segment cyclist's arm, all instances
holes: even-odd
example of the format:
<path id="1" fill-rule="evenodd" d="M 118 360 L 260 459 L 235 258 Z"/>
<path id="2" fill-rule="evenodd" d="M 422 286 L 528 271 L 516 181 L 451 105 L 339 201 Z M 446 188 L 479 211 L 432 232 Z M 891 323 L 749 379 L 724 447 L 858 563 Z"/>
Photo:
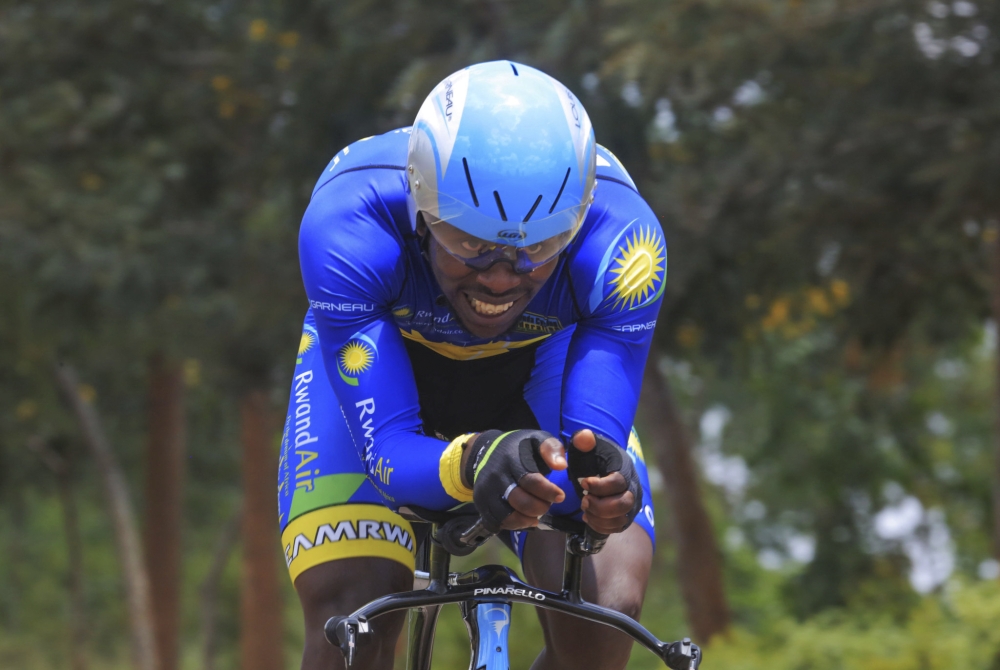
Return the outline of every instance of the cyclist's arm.
<path id="1" fill-rule="evenodd" d="M 561 432 L 564 442 L 577 430 L 589 428 L 606 436 L 622 447 L 626 445 L 637 408 L 643 373 L 661 301 L 666 272 L 666 249 L 662 232 L 656 217 L 638 194 L 624 184 L 601 184 L 608 196 L 603 203 L 599 222 L 582 242 L 573 259 L 574 288 L 584 316 L 578 324 L 569 347 L 563 389 Z"/>
<path id="2" fill-rule="evenodd" d="M 440 461 L 448 443 L 423 435 L 416 386 L 401 334 L 392 317 L 390 307 L 399 294 L 403 275 L 403 255 L 394 228 L 381 222 L 390 221 L 388 207 L 382 200 L 365 202 L 357 195 L 368 183 L 347 174 L 316 193 L 306 212 L 300 232 L 299 251 L 305 289 L 314 313 L 326 370 L 370 479 L 392 509 L 411 503 L 433 509 L 447 509 L 459 504 L 442 483 Z M 323 409 L 338 412 L 336 406 Z M 461 496 L 460 487 L 451 490 Z"/>
<path id="3" fill-rule="evenodd" d="M 597 323 L 578 327 L 569 349 L 563 389 L 562 425 L 561 436 L 565 443 L 578 430 L 589 428 L 611 439 L 623 449 L 627 442 L 637 408 L 644 366 L 652 340 L 651 335 L 623 338 L 620 332 Z"/>

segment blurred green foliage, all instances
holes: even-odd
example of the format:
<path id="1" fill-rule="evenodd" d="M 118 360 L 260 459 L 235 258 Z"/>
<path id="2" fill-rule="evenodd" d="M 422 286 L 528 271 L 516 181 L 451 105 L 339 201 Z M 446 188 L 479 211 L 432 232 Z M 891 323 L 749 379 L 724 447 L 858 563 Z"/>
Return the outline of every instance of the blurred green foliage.
<path id="1" fill-rule="evenodd" d="M 711 647 L 712 661 L 720 667 L 743 669 L 760 668 L 793 668 L 887 670 L 918 668 L 950 668 L 954 667 L 991 668 L 996 665 L 996 651 L 1000 638 L 995 622 L 1000 612 L 1000 591 L 995 581 L 972 585 L 957 580 L 940 599 L 926 598 L 900 623 L 876 611 L 833 611 L 815 617 L 804 623 L 782 621 L 763 634 L 750 634 L 740 629 Z"/>
<path id="2" fill-rule="evenodd" d="M 670 279 L 656 349 L 700 440 L 707 502 L 726 553 L 726 580 L 737 627 L 707 650 L 712 665 L 741 668 L 997 668 L 997 583 L 977 577 L 990 555 L 989 508 L 996 334 L 989 327 L 990 250 L 997 240 L 1000 199 L 1000 71 L 997 66 L 1000 5 L 984 2 L 780 0 L 574 0 L 560 3 L 519 0 L 313 0 L 226 2 L 131 0 L 10 1 L 0 11 L 0 135 L 0 667 L 65 668 L 68 656 L 66 553 L 53 477 L 24 444 L 39 435 L 72 457 L 84 539 L 88 648 L 95 667 L 126 667 L 122 585 L 94 469 L 82 455 L 77 428 L 57 400 L 49 369 L 58 358 L 79 366 L 139 497 L 144 436 L 145 356 L 160 350 L 186 362 L 190 442 L 185 514 L 184 667 L 199 667 L 198 593 L 216 536 L 239 502 L 236 394 L 248 384 L 265 384 L 282 407 L 305 303 L 298 279 L 295 231 L 317 174 L 336 151 L 359 138 L 407 124 L 433 83 L 468 63 L 497 58 L 522 60 L 554 74 L 579 94 L 594 122 L 599 141 L 618 154 L 661 219 L 671 246 Z M 910 497 L 945 521 L 955 576 L 925 595 L 913 592 L 907 539 L 879 536 L 878 514 Z M 668 507 L 660 501 L 659 548 L 643 621 L 663 638 L 680 636 L 685 626 L 673 569 Z M 238 565 L 233 560 L 223 578 L 221 667 L 236 667 Z M 453 615 L 442 624 L 437 666 L 464 665 L 464 628 Z M 515 615 L 516 666 L 527 667 L 541 637 L 531 613 L 521 607 Z M 295 667 L 302 634 L 297 602 L 287 583 L 288 667 Z M 630 668 L 656 667 L 653 658 L 638 650 Z M 745 475 L 739 486 L 714 473 L 713 466 Z"/>

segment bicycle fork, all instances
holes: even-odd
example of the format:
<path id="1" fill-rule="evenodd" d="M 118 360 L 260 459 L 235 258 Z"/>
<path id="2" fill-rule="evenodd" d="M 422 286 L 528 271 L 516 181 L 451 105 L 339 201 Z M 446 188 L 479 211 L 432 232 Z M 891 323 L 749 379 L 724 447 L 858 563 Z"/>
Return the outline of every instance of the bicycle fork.
<path id="1" fill-rule="evenodd" d="M 461 603 L 462 614 L 468 629 L 473 654 L 470 664 L 470 670 L 509 670 L 508 643 L 508 636 L 511 620 L 511 603 L 507 601 L 476 601 Z"/>

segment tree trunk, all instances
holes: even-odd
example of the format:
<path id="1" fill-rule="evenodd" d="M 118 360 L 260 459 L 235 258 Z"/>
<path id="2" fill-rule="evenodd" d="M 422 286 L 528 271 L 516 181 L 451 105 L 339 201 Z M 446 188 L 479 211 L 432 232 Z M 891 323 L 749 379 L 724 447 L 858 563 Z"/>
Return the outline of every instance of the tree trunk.
<path id="1" fill-rule="evenodd" d="M 232 551 L 239 539 L 242 515 L 238 510 L 226 525 L 217 539 L 210 568 L 200 587 L 200 605 L 203 636 L 203 648 L 202 652 L 203 670 L 214 670 L 218 638 L 218 599 L 221 579 Z"/>
<path id="2" fill-rule="evenodd" d="M 180 366 L 167 361 L 162 354 L 154 354 L 148 362 L 148 434 L 146 466 L 144 548 L 151 589 L 160 670 L 177 670 L 181 580 L 181 538 L 185 445 L 184 384 Z"/>
<path id="3" fill-rule="evenodd" d="M 57 365 L 54 372 L 57 385 L 79 422 L 85 442 L 97 465 L 106 497 L 124 579 L 134 666 L 139 670 L 158 670 L 149 581 L 143 560 L 136 521 L 125 478 L 117 461 L 94 406 L 80 391 L 80 384 L 75 370 L 69 365 Z"/>
<path id="4" fill-rule="evenodd" d="M 87 662 L 85 649 L 87 624 L 84 606 L 82 545 L 72 480 L 72 469 L 70 459 L 59 454 L 40 438 L 35 438 L 29 441 L 29 448 L 36 452 L 55 475 L 60 503 L 62 509 L 68 556 L 71 628 L 71 670 L 87 670 Z"/>
<path id="5" fill-rule="evenodd" d="M 995 558 L 1000 562 L 1000 237 L 993 243 L 993 266 L 992 271 L 993 277 L 992 316 L 994 325 L 997 330 L 997 340 L 996 349 L 994 353 L 996 369 L 995 403 L 994 468 L 992 485 L 993 503 L 993 545 Z"/>
<path id="6" fill-rule="evenodd" d="M 283 666 L 282 596 L 280 591 L 276 548 L 280 545 L 275 490 L 277 475 L 277 452 L 272 433 L 273 422 L 268 398 L 263 390 L 251 390 L 244 395 L 240 404 L 244 505 L 241 529 L 243 553 L 240 618 L 241 670 L 280 670 Z"/>
<path id="7" fill-rule="evenodd" d="M 709 516 L 703 504 L 698 482 L 698 474 L 692 455 L 692 444 L 666 380 L 659 372 L 655 352 L 646 366 L 640 406 L 646 431 L 642 443 L 651 446 L 664 481 L 670 505 L 678 558 L 677 570 L 689 624 L 696 642 L 705 644 L 715 635 L 724 632 L 729 627 L 731 618 L 724 591 L 721 555 Z"/>

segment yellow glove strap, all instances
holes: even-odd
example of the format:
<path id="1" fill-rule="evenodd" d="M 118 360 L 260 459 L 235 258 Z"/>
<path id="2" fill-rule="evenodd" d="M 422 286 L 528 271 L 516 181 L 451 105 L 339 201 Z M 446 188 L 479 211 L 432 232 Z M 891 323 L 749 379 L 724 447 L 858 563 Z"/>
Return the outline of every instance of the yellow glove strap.
<path id="1" fill-rule="evenodd" d="M 473 490 L 462 483 L 461 472 L 461 467 L 463 451 L 463 446 L 474 433 L 469 433 L 460 436 L 451 441 L 442 454 L 439 463 L 439 478 L 447 494 L 452 497 L 462 502 L 473 502 Z"/>

